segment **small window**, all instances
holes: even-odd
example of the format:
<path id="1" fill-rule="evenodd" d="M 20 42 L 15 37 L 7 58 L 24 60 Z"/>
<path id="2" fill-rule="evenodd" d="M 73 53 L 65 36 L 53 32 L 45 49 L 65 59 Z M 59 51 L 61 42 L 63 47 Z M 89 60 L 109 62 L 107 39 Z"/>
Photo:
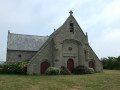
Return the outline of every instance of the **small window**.
<path id="1" fill-rule="evenodd" d="M 18 57 L 21 58 L 21 54 L 19 54 Z"/>
<path id="2" fill-rule="evenodd" d="M 73 23 L 70 23 L 70 32 L 74 32 L 74 27 Z"/>
<path id="3" fill-rule="evenodd" d="M 68 50 L 71 51 L 72 51 L 72 47 L 69 47 Z"/>

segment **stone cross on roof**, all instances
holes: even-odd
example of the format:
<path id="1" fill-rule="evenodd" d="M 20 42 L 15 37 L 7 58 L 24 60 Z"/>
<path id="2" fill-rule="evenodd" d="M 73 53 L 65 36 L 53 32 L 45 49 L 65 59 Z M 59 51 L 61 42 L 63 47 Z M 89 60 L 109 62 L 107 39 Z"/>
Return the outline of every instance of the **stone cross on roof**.
<path id="1" fill-rule="evenodd" d="M 73 14 L 72 10 L 69 12 L 71 16 Z"/>

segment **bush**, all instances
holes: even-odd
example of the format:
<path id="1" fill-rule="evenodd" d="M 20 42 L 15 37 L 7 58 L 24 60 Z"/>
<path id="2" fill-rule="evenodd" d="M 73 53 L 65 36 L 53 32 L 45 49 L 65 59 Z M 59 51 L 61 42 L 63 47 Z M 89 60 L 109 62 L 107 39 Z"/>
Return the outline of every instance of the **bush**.
<path id="1" fill-rule="evenodd" d="M 27 66 L 26 62 L 22 62 L 22 63 L 8 64 L 3 65 L 0 71 L 0 73 L 7 74 L 26 74 L 27 72 Z"/>
<path id="2" fill-rule="evenodd" d="M 88 69 L 86 66 L 80 65 L 75 68 L 74 69 L 74 74 L 86 74 Z"/>
<path id="3" fill-rule="evenodd" d="M 68 75 L 72 73 L 66 68 L 67 67 L 61 66 L 60 73 L 60 74 L 64 75 Z"/>
<path id="4" fill-rule="evenodd" d="M 60 73 L 60 69 L 55 67 L 50 67 L 46 70 L 45 74 L 50 75 L 59 75 Z"/>
<path id="5" fill-rule="evenodd" d="M 87 74 L 93 74 L 95 72 L 93 68 L 89 68 L 88 67 Z"/>

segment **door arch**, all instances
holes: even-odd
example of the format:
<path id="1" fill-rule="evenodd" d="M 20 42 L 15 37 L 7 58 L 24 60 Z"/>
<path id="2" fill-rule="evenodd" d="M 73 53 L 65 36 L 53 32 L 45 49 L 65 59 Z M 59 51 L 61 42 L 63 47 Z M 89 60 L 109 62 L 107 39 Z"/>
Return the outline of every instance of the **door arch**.
<path id="1" fill-rule="evenodd" d="M 94 62 L 93 61 L 89 61 L 89 67 L 94 69 L 95 65 L 94 67 Z"/>
<path id="2" fill-rule="evenodd" d="M 45 61 L 41 63 L 41 74 L 44 74 L 47 68 L 51 66 L 50 65 L 47 61 Z"/>
<path id="3" fill-rule="evenodd" d="M 73 73 L 74 66 L 74 62 L 73 59 L 68 59 L 67 64 L 67 68 L 71 71 L 69 72 Z"/>

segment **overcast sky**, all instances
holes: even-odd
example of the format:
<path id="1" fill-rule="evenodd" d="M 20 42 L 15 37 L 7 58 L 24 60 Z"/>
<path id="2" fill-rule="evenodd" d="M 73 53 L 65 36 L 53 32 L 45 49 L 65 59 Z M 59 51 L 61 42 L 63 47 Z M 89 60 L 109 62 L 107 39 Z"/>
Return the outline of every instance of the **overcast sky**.
<path id="1" fill-rule="evenodd" d="M 65 21 L 69 15 L 69 11 L 71 10 L 73 11 L 73 15 L 76 19 L 83 31 L 84 32 L 88 32 L 88 36 L 90 45 L 95 52 L 98 56 L 99 58 L 104 57 L 110 56 L 114 56 L 116 57 L 120 55 L 120 0 L 0 0 L 0 61 L 5 61 L 6 59 L 7 38 L 8 31 L 9 29 L 11 33 L 24 34 L 33 35 L 46 36 L 51 34 L 54 30 L 54 28 L 56 29 L 60 27 Z"/>

